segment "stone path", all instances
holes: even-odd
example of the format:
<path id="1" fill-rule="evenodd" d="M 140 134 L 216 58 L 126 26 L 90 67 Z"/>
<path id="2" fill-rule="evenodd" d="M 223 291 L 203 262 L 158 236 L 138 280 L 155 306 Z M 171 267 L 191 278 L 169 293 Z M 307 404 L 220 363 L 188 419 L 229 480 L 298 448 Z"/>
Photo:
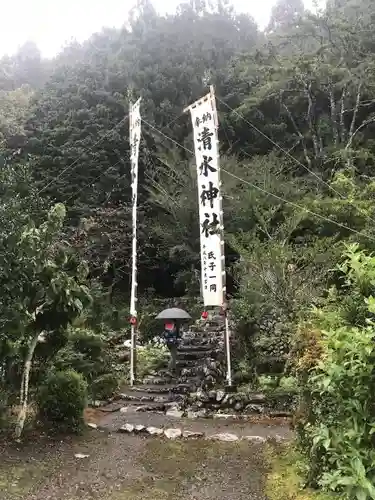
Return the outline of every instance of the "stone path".
<path id="1" fill-rule="evenodd" d="M 215 419 L 199 418 L 193 419 L 183 418 L 162 413 L 148 412 L 137 412 L 131 407 L 124 407 L 125 412 L 119 410 L 115 412 L 107 414 L 100 421 L 99 428 L 110 432 L 126 432 L 125 425 L 133 426 L 127 432 L 136 434 L 137 430 L 133 427 L 138 426 L 143 427 L 138 432 L 147 434 L 147 428 L 160 429 L 164 430 L 169 429 L 178 429 L 182 432 L 186 431 L 197 434 L 202 438 L 209 438 L 214 435 L 222 433 L 229 433 L 238 437 L 239 439 L 248 436 L 252 436 L 255 441 L 275 440 L 279 441 L 292 439 L 293 435 L 290 429 L 288 419 L 265 419 L 259 423 L 255 422 L 227 419 Z M 153 434 L 161 436 L 161 432 Z"/>

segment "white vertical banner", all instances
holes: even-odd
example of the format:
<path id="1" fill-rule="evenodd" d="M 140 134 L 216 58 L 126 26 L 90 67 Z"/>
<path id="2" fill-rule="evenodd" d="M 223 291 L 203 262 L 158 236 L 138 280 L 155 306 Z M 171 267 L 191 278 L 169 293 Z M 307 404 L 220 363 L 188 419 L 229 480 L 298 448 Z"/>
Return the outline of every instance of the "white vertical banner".
<path id="1" fill-rule="evenodd" d="M 132 317 L 131 334 L 131 346 L 130 369 L 130 382 L 133 386 L 135 379 L 135 357 L 136 335 L 137 301 L 137 210 L 138 188 L 138 172 L 139 152 L 141 136 L 141 123 L 140 106 L 141 98 L 130 108 L 130 135 L 129 139 L 130 143 L 131 173 L 132 203 L 132 263 L 131 286 L 130 313 Z"/>
<path id="2" fill-rule="evenodd" d="M 196 159 L 199 205 L 200 237 L 201 248 L 202 290 L 203 299 L 205 307 L 221 307 L 225 317 L 225 345 L 227 364 L 227 385 L 232 386 L 231 366 L 230 335 L 226 298 L 226 286 L 223 215 L 221 190 L 218 133 L 218 120 L 214 90 L 211 85 L 210 93 L 187 108 L 190 112 L 193 126 L 195 155 Z"/>
<path id="3" fill-rule="evenodd" d="M 220 170 L 217 126 L 218 122 L 214 94 L 210 93 L 189 107 L 193 126 L 195 155 L 196 159 L 198 186 L 201 253 L 201 264 L 202 274 L 201 281 L 204 306 L 223 306 L 225 299 L 225 264 L 223 234 L 223 220 L 220 175 Z"/>

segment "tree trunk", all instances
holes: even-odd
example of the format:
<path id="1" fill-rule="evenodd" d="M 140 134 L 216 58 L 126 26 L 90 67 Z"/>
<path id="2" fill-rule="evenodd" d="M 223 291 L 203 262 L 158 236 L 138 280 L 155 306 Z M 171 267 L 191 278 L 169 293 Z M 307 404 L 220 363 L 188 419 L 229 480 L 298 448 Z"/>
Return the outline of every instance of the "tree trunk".
<path id="1" fill-rule="evenodd" d="M 21 402 L 20 400 L 21 407 L 18 416 L 14 434 L 15 438 L 18 439 L 21 437 L 26 419 L 27 414 L 28 400 L 29 382 L 30 374 L 32 363 L 33 356 L 38 342 L 39 332 L 34 335 L 34 336 L 29 347 L 28 353 L 25 361 L 21 384 L 20 396 Z"/>
<path id="2" fill-rule="evenodd" d="M 312 93 L 311 82 L 305 85 L 305 90 L 308 101 L 308 108 L 307 115 L 309 127 L 313 143 L 314 153 L 317 160 L 321 155 L 318 138 L 316 126 L 315 107 L 314 97 Z"/>
<path id="3" fill-rule="evenodd" d="M 351 142 L 354 132 L 355 124 L 360 104 L 361 94 L 362 83 L 359 83 L 357 91 L 356 102 L 356 104 L 354 110 L 349 132 L 349 142 Z"/>
<path id="4" fill-rule="evenodd" d="M 334 140 L 334 144 L 337 148 L 339 141 L 339 137 L 337 119 L 337 112 L 336 103 L 335 99 L 333 85 L 331 80 L 329 83 L 330 108 L 331 112 L 332 131 Z"/>
<path id="5" fill-rule="evenodd" d="M 340 139 L 341 143 L 344 143 L 346 139 L 345 118 L 345 105 L 346 91 L 346 87 L 344 87 L 342 92 L 341 99 L 341 104 L 340 109 L 341 107 L 340 114 Z"/>
<path id="6" fill-rule="evenodd" d="M 363 124 L 355 130 L 355 125 L 360 104 L 361 94 L 362 83 L 360 82 L 358 86 L 356 100 L 356 104 L 354 109 L 348 137 L 348 141 L 345 148 L 347 152 L 347 160 L 346 167 L 348 168 L 352 167 L 353 157 L 352 153 L 350 149 L 352 145 L 353 139 L 357 132 L 366 125 Z"/>
<path id="7" fill-rule="evenodd" d="M 310 169 L 311 167 L 311 160 L 309 156 L 308 151 L 306 144 L 305 139 L 303 135 L 298 128 L 292 114 L 289 109 L 285 103 L 283 103 L 283 106 L 287 113 L 298 136 L 300 141 L 303 148 L 305 159 Z"/>

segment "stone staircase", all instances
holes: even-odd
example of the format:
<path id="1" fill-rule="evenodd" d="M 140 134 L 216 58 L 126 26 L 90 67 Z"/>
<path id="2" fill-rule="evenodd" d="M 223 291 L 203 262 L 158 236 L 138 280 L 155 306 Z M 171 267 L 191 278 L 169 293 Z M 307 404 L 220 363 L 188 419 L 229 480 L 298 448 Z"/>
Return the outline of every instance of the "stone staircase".
<path id="1" fill-rule="evenodd" d="M 177 376 L 172 376 L 165 367 L 149 374 L 132 387 L 126 387 L 108 404 L 100 407 L 103 416 L 99 427 L 110 432 L 116 431 L 128 434 L 143 434 L 147 436 L 166 437 L 170 439 L 181 438 L 202 438 L 232 441 L 243 439 L 261 443 L 269 439 L 290 439 L 291 435 L 288 423 L 283 414 L 271 416 L 265 415 L 262 408 L 266 408 L 264 396 L 257 394 L 241 394 L 226 387 L 225 374 L 226 373 L 224 339 L 224 322 L 223 317 L 217 316 L 205 321 L 199 321 L 184 332 L 178 349 Z M 96 429 L 96 424 L 90 424 Z"/>
<path id="2" fill-rule="evenodd" d="M 199 390 L 208 390 L 216 385 L 224 383 L 225 373 L 224 336 L 224 322 L 222 317 L 218 316 L 205 321 L 200 321 L 182 333 L 180 344 L 178 348 L 177 367 L 177 374 L 173 376 L 166 367 L 147 375 L 133 387 L 128 387 L 119 394 L 117 404 L 123 404 L 122 411 L 146 411 L 167 412 L 183 403 L 187 396 Z"/>
<path id="3" fill-rule="evenodd" d="M 166 367 L 148 374 L 134 386 L 125 388 L 107 405 L 102 407 L 102 411 L 109 413 L 118 412 L 125 415 L 135 417 L 146 413 L 159 414 L 167 417 L 195 419 L 212 417 L 216 419 L 226 420 L 246 420 L 253 421 L 258 418 L 267 419 L 284 419 L 290 417 L 290 406 L 289 401 L 281 399 L 271 400 L 262 394 L 254 393 L 241 393 L 227 387 L 225 377 L 226 372 L 224 332 L 225 328 L 224 318 L 220 316 L 215 316 L 205 321 L 200 320 L 183 332 L 178 350 L 177 373 L 174 377 L 169 373 Z"/>

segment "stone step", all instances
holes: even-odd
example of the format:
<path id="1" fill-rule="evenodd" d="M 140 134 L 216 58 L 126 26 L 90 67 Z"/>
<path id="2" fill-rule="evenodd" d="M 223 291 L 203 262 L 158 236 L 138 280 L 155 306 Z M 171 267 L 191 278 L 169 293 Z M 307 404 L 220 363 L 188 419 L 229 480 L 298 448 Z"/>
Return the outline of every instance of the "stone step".
<path id="1" fill-rule="evenodd" d="M 178 383 L 180 384 L 166 385 L 168 384 L 162 385 L 154 385 L 149 384 L 145 385 L 139 385 L 127 388 L 128 390 L 140 393 L 142 392 L 146 394 L 170 394 L 168 393 L 175 394 L 187 394 L 192 392 L 192 385 L 187 383 Z"/>
<path id="2" fill-rule="evenodd" d="M 193 347 L 198 348 L 204 348 L 211 349 L 216 347 L 220 347 L 219 342 L 217 339 L 213 338 L 208 339 L 204 339 L 193 337 L 187 337 L 182 340 L 181 345 L 182 348 L 195 346 Z"/>
<path id="3" fill-rule="evenodd" d="M 165 413 L 169 408 L 170 403 L 159 403 L 157 402 L 141 403 L 126 401 L 124 401 L 118 413 L 125 414 L 136 414 L 150 412 L 156 412 Z M 101 411 L 106 411 L 105 408 Z"/>
<path id="4" fill-rule="evenodd" d="M 201 380 L 205 373 L 205 365 L 201 366 L 193 365 L 193 366 L 182 368 L 180 372 L 180 377 L 192 378 L 193 377 L 199 377 Z"/>
<path id="5" fill-rule="evenodd" d="M 161 386 L 170 385 L 174 382 L 176 386 L 187 384 L 192 389 L 199 386 L 203 377 L 193 375 L 193 371 L 188 373 L 182 373 L 178 379 L 172 379 L 165 377 L 147 377 L 142 381 L 142 385 Z"/>
<path id="6" fill-rule="evenodd" d="M 155 393 L 147 393 L 140 391 L 129 391 L 129 392 L 118 394 L 118 400 L 125 404 L 129 404 L 152 403 L 166 403 L 174 401 L 181 400 L 182 396 L 178 394 L 174 394 L 170 392 L 165 394 Z"/>
<path id="7" fill-rule="evenodd" d="M 212 327 L 207 327 L 207 329 L 192 329 L 183 333 L 181 337 L 181 338 L 192 337 L 203 340 L 218 336 L 218 337 L 223 335 L 223 330 L 214 328 Z"/>
<path id="8" fill-rule="evenodd" d="M 192 325 L 188 331 L 193 332 L 200 332 L 204 333 L 209 332 L 213 332 L 224 331 L 225 329 L 225 324 L 223 323 L 215 322 L 211 322 L 203 325 Z"/>
<path id="9" fill-rule="evenodd" d="M 200 360 L 204 360 L 208 358 L 216 358 L 219 353 L 217 350 L 211 349 L 200 350 L 181 351 L 179 348 L 178 353 L 178 359 L 181 363 L 181 361 L 186 361 L 184 362 L 190 361 L 195 362 Z"/>
<path id="10" fill-rule="evenodd" d="M 188 359 L 178 360 L 176 364 L 177 368 L 181 369 L 184 368 L 201 367 L 205 365 L 207 363 L 212 362 L 215 360 L 213 358 L 209 357 L 204 357 L 206 358 L 192 359 Z"/>
<path id="11" fill-rule="evenodd" d="M 181 344 L 178 348 L 178 353 L 181 354 L 189 354 L 191 353 L 204 354 L 212 350 L 213 349 L 211 345 L 193 346 L 195 345 L 185 345 Z"/>
<path id="12" fill-rule="evenodd" d="M 166 376 L 160 376 L 148 375 L 142 380 L 142 384 L 145 385 L 169 385 L 174 382 L 177 382 L 177 379 L 172 377 Z"/>

